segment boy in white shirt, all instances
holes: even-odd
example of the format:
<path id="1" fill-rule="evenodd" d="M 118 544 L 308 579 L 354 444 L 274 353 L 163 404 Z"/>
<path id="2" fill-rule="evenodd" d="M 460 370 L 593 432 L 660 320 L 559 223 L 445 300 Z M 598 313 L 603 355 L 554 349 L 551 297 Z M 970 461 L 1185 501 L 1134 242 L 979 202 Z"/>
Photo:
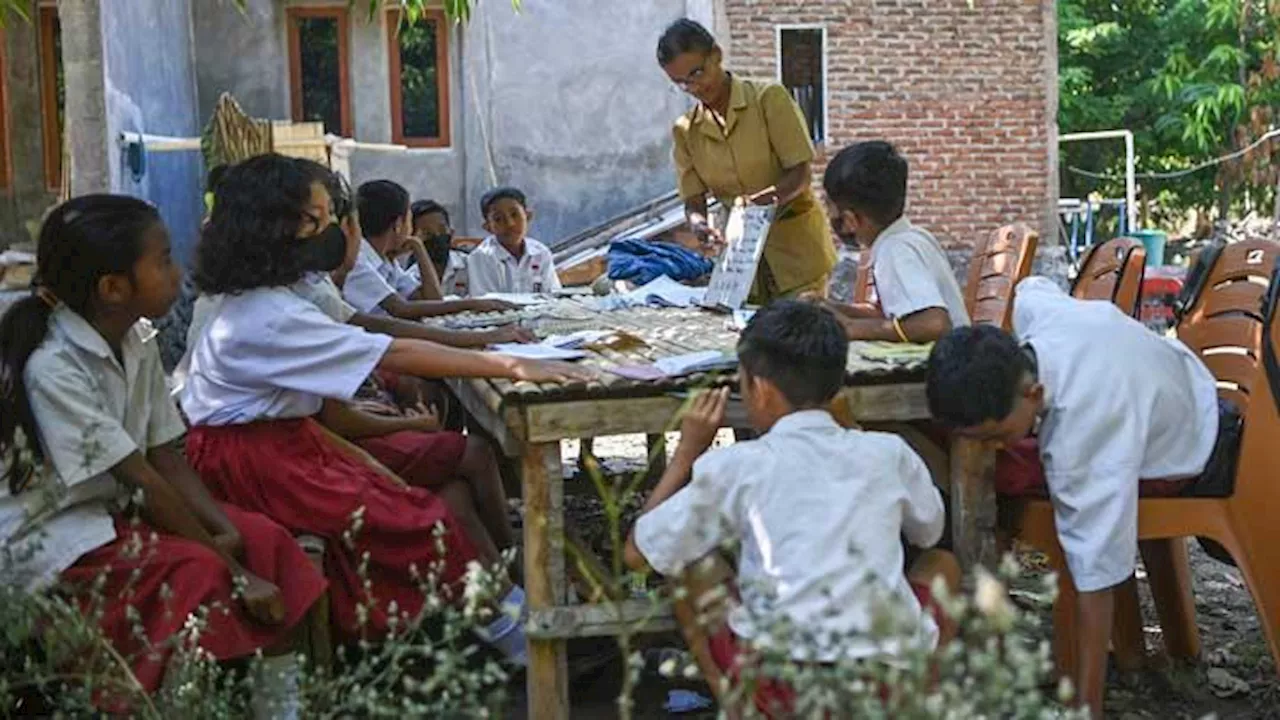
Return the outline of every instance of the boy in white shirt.
<path id="1" fill-rule="evenodd" d="M 551 293 L 561 289 L 551 251 L 542 243 L 526 236 L 528 225 L 533 216 L 523 192 L 513 187 L 501 187 L 486 193 L 480 201 L 485 228 L 491 235 L 467 256 L 467 272 L 471 295 L 476 298 L 491 293 Z"/>
<path id="2" fill-rule="evenodd" d="M 441 290 L 445 296 L 467 297 L 468 293 L 468 284 L 465 255 L 452 249 L 453 231 L 447 209 L 433 200 L 420 200 L 413 203 L 411 207 L 414 234 L 424 245 L 440 283 Z"/>
<path id="3" fill-rule="evenodd" d="M 871 254 L 870 281 L 875 297 L 870 305 L 846 305 L 826 303 L 836 314 L 850 339 L 924 343 L 934 341 L 953 328 L 970 324 L 961 290 L 941 245 L 929 232 L 912 224 L 904 215 L 909 167 L 905 159 L 886 141 L 868 141 L 846 147 L 832 159 L 823 176 L 834 233 L 847 245 L 854 245 Z"/>
<path id="4" fill-rule="evenodd" d="M 346 276 L 342 287 L 344 298 L 361 313 L 412 319 L 467 311 L 488 312 L 514 309 L 511 304 L 490 300 L 442 300 L 438 282 L 422 242 L 412 235 L 409 193 L 400 185 L 387 179 L 362 184 L 357 191 L 357 215 L 364 236 L 354 266 Z M 419 260 L 420 275 L 414 275 L 388 260 L 388 256 L 407 245 Z"/>
<path id="5" fill-rule="evenodd" d="M 1206 480 L 1231 464 L 1231 431 L 1239 426 L 1232 407 L 1220 407 L 1214 378 L 1198 357 L 1180 342 L 1158 336 L 1108 302 L 1074 300 L 1048 279 L 1032 276 L 1016 286 L 1012 336 L 993 326 L 958 328 L 937 342 L 930 358 L 927 391 L 932 415 L 967 436 L 1000 442 L 1015 449 L 1026 448 L 1025 437 L 1038 434 L 1038 458 L 1028 457 L 1054 505 L 1058 536 L 1077 590 L 1076 689 L 1097 717 L 1101 717 L 1106 658 L 1112 624 L 1114 588 L 1134 576 L 1139 496 L 1184 493 L 1189 479 Z M 1004 461 L 997 472 L 997 486 L 1009 486 L 1008 469 L 1023 470 Z"/>
<path id="6" fill-rule="evenodd" d="M 923 569 L 929 564 L 958 581 L 958 569 L 949 555 L 933 550 L 906 577 L 902 536 L 920 548 L 936 544 L 943 530 L 943 502 L 922 460 L 896 435 L 841 429 L 826 409 L 844 382 L 848 343 L 831 313 L 806 303 L 782 300 L 760 309 L 743 332 L 738 346 L 743 401 L 760 438 L 707 452 L 724 418 L 728 389 L 703 393 L 684 417 L 680 443 L 666 472 L 648 499 L 628 541 L 624 555 L 629 566 L 675 576 L 729 542 L 742 543 L 736 578 L 743 602 L 731 611 L 727 626 L 703 633 L 683 607 L 678 614 L 691 650 L 714 688 L 722 672 L 735 675 L 750 648 L 787 648 L 787 641 L 754 622 L 759 617 L 781 618 L 817 639 L 815 643 L 790 647 L 788 655 L 801 663 L 869 658 L 915 646 L 935 647 L 940 628 L 921 606 L 930 581 Z M 870 637 L 877 603 L 893 603 L 914 617 L 912 633 L 888 642 Z M 760 684 L 754 700 L 762 711 L 786 714 L 795 696 L 785 683 L 770 681 Z"/>

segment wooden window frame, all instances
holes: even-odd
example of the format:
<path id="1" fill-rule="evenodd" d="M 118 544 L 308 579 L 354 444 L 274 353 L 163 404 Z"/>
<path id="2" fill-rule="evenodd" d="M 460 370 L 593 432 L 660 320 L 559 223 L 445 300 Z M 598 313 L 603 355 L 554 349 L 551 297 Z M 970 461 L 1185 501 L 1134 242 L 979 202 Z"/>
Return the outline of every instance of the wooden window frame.
<path id="1" fill-rule="evenodd" d="M 825 145 L 830 139 L 831 135 L 830 116 L 829 35 L 828 27 L 824 24 L 781 24 L 775 26 L 775 58 L 776 82 L 785 86 L 783 75 L 783 31 L 820 31 L 822 43 L 821 52 L 821 68 L 823 113 L 822 122 L 822 139 L 812 139 L 815 145 Z"/>
<path id="2" fill-rule="evenodd" d="M 346 138 L 354 138 L 353 117 L 351 106 L 350 77 L 350 53 L 349 14 L 346 7 L 287 7 L 286 12 L 286 27 L 289 58 L 289 70 L 291 113 L 294 122 L 306 122 L 303 105 L 301 54 L 298 20 L 309 18 L 326 18 L 336 20 L 338 24 L 339 102 L 341 133 Z"/>
<path id="3" fill-rule="evenodd" d="M 392 135 L 394 143 L 410 147 L 429 148 L 446 148 L 451 146 L 451 127 L 449 41 L 450 25 L 442 9 L 431 9 L 424 11 L 419 21 L 435 21 L 436 34 L 437 90 L 439 99 L 440 133 L 438 137 L 406 137 L 404 131 L 403 113 L 402 66 L 399 41 L 400 9 L 389 9 L 386 14 Z"/>
<path id="4" fill-rule="evenodd" d="M 57 70 L 60 59 L 55 52 L 54 31 L 58 18 L 57 6 L 41 5 L 38 9 L 38 42 L 41 118 L 43 146 L 43 159 L 46 189 L 52 192 L 60 191 L 62 184 L 63 136 L 58 124 Z"/>

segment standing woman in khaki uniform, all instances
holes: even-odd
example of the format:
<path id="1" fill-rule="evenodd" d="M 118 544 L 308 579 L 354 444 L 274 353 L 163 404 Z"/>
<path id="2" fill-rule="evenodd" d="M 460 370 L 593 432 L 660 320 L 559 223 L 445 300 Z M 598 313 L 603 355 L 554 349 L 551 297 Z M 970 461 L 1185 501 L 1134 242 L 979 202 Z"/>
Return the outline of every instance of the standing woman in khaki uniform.
<path id="1" fill-rule="evenodd" d="M 726 207 L 739 200 L 763 205 L 776 203 L 778 208 L 751 292 L 752 302 L 763 304 L 773 299 L 809 292 L 825 293 L 828 277 L 837 260 L 825 212 L 811 190 L 811 163 L 816 154 L 801 111 L 785 88 L 778 84 L 753 82 L 733 76 L 722 67 L 723 53 L 705 26 L 684 18 L 671 25 L 658 41 L 657 60 L 673 82 L 700 102 L 697 106 L 677 120 L 673 130 L 675 163 L 678 174 L 678 187 L 690 225 L 706 240 L 720 241 L 720 234 L 707 220 L 707 194 L 713 195 Z"/>

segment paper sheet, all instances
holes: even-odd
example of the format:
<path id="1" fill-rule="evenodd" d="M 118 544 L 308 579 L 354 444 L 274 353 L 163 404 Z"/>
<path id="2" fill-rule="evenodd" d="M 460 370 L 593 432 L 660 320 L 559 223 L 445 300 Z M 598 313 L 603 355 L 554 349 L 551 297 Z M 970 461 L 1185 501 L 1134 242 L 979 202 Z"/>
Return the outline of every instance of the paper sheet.
<path id="1" fill-rule="evenodd" d="M 678 376 L 711 369 L 730 368 L 736 365 L 737 361 L 735 355 L 713 350 L 668 357 L 664 357 L 654 362 L 654 366 L 668 376 Z"/>
<path id="2" fill-rule="evenodd" d="M 544 360 L 577 360 L 586 357 L 587 353 L 577 350 L 567 349 L 541 344 L 529 344 L 505 343 L 492 346 L 491 350 L 500 354 L 527 359 Z"/>
<path id="3" fill-rule="evenodd" d="M 504 301 L 516 305 L 525 306 L 542 304 L 550 302 L 554 299 L 552 296 L 527 293 L 488 293 L 480 297 L 483 299 L 491 299 Z"/>

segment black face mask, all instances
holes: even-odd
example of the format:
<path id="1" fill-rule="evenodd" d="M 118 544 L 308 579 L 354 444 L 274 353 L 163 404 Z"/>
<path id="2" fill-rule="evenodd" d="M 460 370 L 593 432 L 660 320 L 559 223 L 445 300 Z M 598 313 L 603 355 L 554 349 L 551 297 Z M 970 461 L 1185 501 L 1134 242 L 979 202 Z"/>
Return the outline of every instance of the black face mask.
<path id="1" fill-rule="evenodd" d="M 452 241 L 452 235 L 447 233 L 430 236 L 424 239 L 423 243 L 427 253 L 433 264 L 442 266 L 447 264 Z"/>
<path id="2" fill-rule="evenodd" d="M 298 252 L 304 271 L 332 272 L 341 266 L 346 256 L 347 242 L 346 235 L 338 224 L 332 223 L 322 231 L 314 235 L 298 239 L 301 246 Z"/>

